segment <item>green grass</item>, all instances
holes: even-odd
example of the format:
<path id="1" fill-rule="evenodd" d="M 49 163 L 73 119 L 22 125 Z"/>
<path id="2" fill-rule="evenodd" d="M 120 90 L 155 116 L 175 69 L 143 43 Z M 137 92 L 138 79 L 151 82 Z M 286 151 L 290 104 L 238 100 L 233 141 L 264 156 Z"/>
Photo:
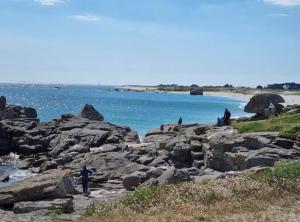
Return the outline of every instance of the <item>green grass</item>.
<path id="1" fill-rule="evenodd" d="M 259 172 L 249 176 L 253 179 L 262 182 L 269 183 L 271 187 L 272 186 L 276 188 L 279 192 L 283 191 L 292 190 L 296 189 L 299 183 L 300 179 L 300 164 L 299 162 L 279 161 L 275 163 L 274 168 L 273 170 L 270 169 L 266 169 Z"/>
<path id="2" fill-rule="evenodd" d="M 289 115 L 276 117 L 265 120 L 257 121 L 242 122 L 238 123 L 234 121 L 233 126 L 238 129 L 240 133 L 257 132 L 279 132 L 280 136 L 288 138 L 295 139 L 300 133 L 300 114 L 292 114 L 294 115 Z"/>
<path id="3" fill-rule="evenodd" d="M 161 190 L 157 188 L 159 187 L 153 186 L 154 187 L 149 187 L 138 189 L 134 192 L 127 195 L 121 200 L 121 204 L 126 207 L 129 207 L 136 210 L 137 211 L 141 211 L 150 206 L 158 203 L 162 197 Z"/>

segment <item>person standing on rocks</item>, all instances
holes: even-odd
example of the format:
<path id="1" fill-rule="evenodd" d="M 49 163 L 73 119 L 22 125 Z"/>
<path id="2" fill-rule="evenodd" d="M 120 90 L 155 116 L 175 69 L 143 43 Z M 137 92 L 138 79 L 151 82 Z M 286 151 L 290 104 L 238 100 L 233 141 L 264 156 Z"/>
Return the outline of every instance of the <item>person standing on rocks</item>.
<path id="1" fill-rule="evenodd" d="M 226 108 L 224 114 L 224 125 L 229 125 L 230 123 L 231 114 L 229 110 Z"/>
<path id="2" fill-rule="evenodd" d="M 86 165 L 85 167 L 84 165 L 81 171 L 82 182 L 83 192 L 84 195 L 88 195 L 88 188 L 89 176 L 92 175 L 92 171 L 87 169 Z"/>
<path id="3" fill-rule="evenodd" d="M 178 125 L 181 125 L 183 121 L 181 116 L 178 121 Z"/>

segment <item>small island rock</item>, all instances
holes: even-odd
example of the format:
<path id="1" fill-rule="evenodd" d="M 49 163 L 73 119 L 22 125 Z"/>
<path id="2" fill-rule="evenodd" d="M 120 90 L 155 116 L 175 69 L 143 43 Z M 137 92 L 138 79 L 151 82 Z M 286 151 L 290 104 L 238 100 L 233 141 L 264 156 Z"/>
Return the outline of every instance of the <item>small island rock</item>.
<path id="1" fill-rule="evenodd" d="M 81 117 L 86 118 L 90 120 L 101 121 L 105 120 L 104 119 L 103 115 L 98 112 L 92 105 L 86 104 L 82 110 L 80 114 Z"/>

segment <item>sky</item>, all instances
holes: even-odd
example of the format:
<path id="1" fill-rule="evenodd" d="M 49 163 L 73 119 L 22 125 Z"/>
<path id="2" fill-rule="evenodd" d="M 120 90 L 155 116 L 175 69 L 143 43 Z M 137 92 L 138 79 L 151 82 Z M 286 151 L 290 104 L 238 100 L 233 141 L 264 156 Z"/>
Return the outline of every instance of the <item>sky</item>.
<path id="1" fill-rule="evenodd" d="M 143 85 L 174 84 L 222 85 L 229 83 L 238 86 L 252 86 L 283 82 L 300 82 L 300 0 L 0 0 L 0 82 L 22 82 L 92 84 L 114 85 L 137 84 Z"/>

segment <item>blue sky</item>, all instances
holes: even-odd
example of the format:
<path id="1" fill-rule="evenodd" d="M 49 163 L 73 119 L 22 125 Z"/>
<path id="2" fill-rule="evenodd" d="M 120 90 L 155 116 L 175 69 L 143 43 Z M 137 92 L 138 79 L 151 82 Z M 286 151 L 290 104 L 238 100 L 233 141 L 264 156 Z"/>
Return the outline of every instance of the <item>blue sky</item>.
<path id="1" fill-rule="evenodd" d="M 149 85 L 163 83 L 214 85 L 229 83 L 236 85 L 257 86 L 255 85 L 291 81 L 300 82 L 300 0 L 0 0 L 0 81 L 21 81 L 50 83 L 119 84 L 140 84 Z"/>

